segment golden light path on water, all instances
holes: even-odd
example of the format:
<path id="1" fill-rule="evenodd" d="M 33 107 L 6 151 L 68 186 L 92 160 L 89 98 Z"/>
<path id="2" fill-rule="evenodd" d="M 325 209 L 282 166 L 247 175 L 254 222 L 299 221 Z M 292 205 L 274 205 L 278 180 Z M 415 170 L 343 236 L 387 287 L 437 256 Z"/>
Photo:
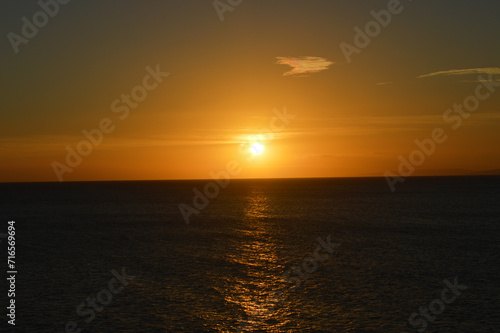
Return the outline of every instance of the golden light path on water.
<path id="1" fill-rule="evenodd" d="M 268 197 L 261 189 L 254 189 L 245 197 L 246 205 L 243 212 L 244 219 L 240 227 L 242 236 L 234 251 L 228 254 L 230 261 L 246 266 L 246 276 L 236 279 L 229 284 L 226 296 L 226 301 L 233 303 L 244 310 L 245 315 L 239 318 L 239 330 L 244 331 L 260 330 L 273 331 L 285 324 L 286 320 L 283 316 L 285 310 L 282 305 L 275 307 L 273 301 L 277 300 L 274 291 L 278 290 L 284 286 L 281 276 L 284 268 L 280 263 L 276 250 L 279 245 L 277 241 L 273 236 L 277 232 L 273 227 L 272 217 L 273 206 Z"/>

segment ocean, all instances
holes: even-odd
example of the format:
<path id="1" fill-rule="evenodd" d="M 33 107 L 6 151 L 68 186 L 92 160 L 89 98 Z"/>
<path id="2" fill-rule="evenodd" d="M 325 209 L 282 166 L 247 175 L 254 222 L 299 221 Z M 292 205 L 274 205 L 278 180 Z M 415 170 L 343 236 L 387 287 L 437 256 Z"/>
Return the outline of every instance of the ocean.
<path id="1" fill-rule="evenodd" d="M 203 190 L 208 180 L 34 183 L 0 183 L 0 224 L 2 261 L 7 262 L 7 221 L 15 221 L 16 272 L 15 291 L 15 326 L 8 324 L 8 279 L 2 279 L 2 332 L 382 332 L 500 332 L 500 177 L 478 176 L 474 177 L 410 177 L 392 193 L 383 178 L 358 178 L 231 180 L 226 187 L 210 193 L 210 197 L 193 205 L 194 189 Z M 193 210 L 187 224 L 179 208 L 180 203 Z"/>

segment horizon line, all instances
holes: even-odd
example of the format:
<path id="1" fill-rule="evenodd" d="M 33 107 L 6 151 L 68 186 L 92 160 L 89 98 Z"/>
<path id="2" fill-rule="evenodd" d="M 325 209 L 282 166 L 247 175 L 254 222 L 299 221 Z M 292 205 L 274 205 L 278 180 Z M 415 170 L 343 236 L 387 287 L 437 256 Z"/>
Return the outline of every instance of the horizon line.
<path id="1" fill-rule="evenodd" d="M 211 178 L 183 178 L 181 179 L 134 179 L 112 180 L 85 180 L 63 181 L 62 182 L 56 181 L 2 181 L 0 184 L 29 183 L 75 183 L 108 182 L 145 182 L 152 181 L 150 182 L 161 181 L 211 181 L 215 179 Z M 385 179 L 385 176 L 334 176 L 330 177 L 270 177 L 264 178 L 260 177 L 250 178 L 230 178 L 230 180 L 240 180 L 244 181 L 249 180 L 296 180 L 319 179 L 341 179 L 352 178 L 356 179 L 377 178 Z M 428 178 L 451 177 L 500 177 L 500 174 L 446 174 L 444 175 L 417 175 L 405 177 L 406 179 L 411 178 Z"/>

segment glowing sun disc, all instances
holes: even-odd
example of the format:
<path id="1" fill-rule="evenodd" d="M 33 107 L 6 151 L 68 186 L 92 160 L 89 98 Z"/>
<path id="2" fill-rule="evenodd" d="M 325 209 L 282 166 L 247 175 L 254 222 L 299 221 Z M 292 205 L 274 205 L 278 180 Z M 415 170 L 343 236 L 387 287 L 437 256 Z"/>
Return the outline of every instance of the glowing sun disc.
<path id="1" fill-rule="evenodd" d="M 260 155 L 264 150 L 264 146 L 260 143 L 253 143 L 250 148 L 250 151 L 255 155 Z"/>

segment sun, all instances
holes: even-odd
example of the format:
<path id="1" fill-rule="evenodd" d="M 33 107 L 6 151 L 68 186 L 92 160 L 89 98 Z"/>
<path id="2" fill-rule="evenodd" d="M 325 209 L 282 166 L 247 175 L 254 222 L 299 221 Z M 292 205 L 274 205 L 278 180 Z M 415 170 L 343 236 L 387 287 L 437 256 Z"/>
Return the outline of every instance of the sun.
<path id="1" fill-rule="evenodd" d="M 261 155 L 264 150 L 264 146 L 260 143 L 256 142 L 251 145 L 250 150 L 254 155 Z"/>

